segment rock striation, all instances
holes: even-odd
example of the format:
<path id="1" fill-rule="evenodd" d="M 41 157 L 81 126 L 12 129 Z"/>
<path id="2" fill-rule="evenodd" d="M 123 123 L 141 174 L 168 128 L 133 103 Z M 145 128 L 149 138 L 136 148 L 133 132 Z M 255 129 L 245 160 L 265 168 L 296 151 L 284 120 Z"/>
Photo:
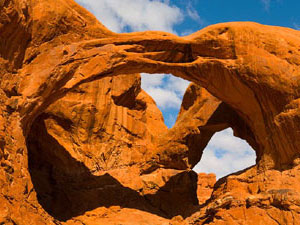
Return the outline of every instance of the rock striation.
<path id="1" fill-rule="evenodd" d="M 300 224 L 300 146 L 300 32 L 288 28 L 267 26 L 248 22 L 216 24 L 185 37 L 180 37 L 162 32 L 142 32 L 126 34 L 116 34 L 104 27 L 94 16 L 71 0 L 0 0 L 0 202 L 0 224 L 214 224 L 239 224 L 256 225 L 258 221 L 265 224 Z M 191 170 L 201 158 L 203 151 L 213 134 L 231 126 L 235 136 L 245 139 L 256 151 L 257 163 L 252 167 L 215 181 L 213 175 L 197 174 Z M 193 82 L 186 91 L 176 123 L 170 130 L 165 127 L 161 113 L 150 96 L 141 89 L 140 72 L 153 73 L 170 73 Z"/>

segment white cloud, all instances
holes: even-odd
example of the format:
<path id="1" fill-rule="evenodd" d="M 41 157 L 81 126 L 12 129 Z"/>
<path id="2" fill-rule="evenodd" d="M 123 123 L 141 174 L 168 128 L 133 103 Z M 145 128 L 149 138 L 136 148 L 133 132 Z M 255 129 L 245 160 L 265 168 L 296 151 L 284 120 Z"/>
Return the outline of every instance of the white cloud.
<path id="1" fill-rule="evenodd" d="M 173 26 L 183 20 L 183 15 L 179 8 L 174 6 L 171 6 L 169 1 L 165 0 L 75 0 L 89 10 L 106 26 L 113 31 L 118 32 L 124 32 L 128 27 L 130 31 L 157 30 L 170 32 L 175 33 Z"/>
<path id="2" fill-rule="evenodd" d="M 156 102 L 157 106 L 163 110 L 172 109 L 179 109 L 181 105 L 182 99 L 185 91 L 190 82 L 187 81 L 180 78 L 175 77 L 171 75 L 161 74 L 142 74 L 142 87 Z"/>
<path id="3" fill-rule="evenodd" d="M 187 13 L 189 17 L 200 24 L 203 24 L 203 22 L 200 16 L 197 11 L 192 5 L 193 4 L 189 3 L 187 9 Z"/>
<path id="4" fill-rule="evenodd" d="M 146 91 L 155 101 L 158 107 L 165 110 L 168 108 L 176 108 L 180 107 L 181 101 L 181 99 L 177 96 L 175 92 L 171 90 L 167 90 L 159 87 L 157 88 L 150 88 Z"/>
<path id="5" fill-rule="evenodd" d="M 169 74 L 166 86 L 169 90 L 173 90 L 176 94 L 182 98 L 187 88 L 190 83 L 189 81 L 183 79 L 170 75 Z"/>
<path id="6" fill-rule="evenodd" d="M 233 132 L 230 128 L 220 132 L 216 133 L 213 137 L 204 151 L 201 161 L 193 168 L 197 172 L 215 173 L 218 179 L 224 176 L 241 170 L 255 164 L 256 155 L 254 151 L 245 141 L 233 136 Z"/>
<path id="7" fill-rule="evenodd" d="M 143 73 L 141 74 L 142 84 L 142 88 L 145 90 L 147 90 L 152 87 L 157 87 L 162 86 L 164 81 L 163 81 L 166 76 L 166 74 L 147 74 Z"/>
<path id="8" fill-rule="evenodd" d="M 264 6 L 266 11 L 268 11 L 270 7 L 271 0 L 261 0 L 261 2 L 262 2 Z"/>

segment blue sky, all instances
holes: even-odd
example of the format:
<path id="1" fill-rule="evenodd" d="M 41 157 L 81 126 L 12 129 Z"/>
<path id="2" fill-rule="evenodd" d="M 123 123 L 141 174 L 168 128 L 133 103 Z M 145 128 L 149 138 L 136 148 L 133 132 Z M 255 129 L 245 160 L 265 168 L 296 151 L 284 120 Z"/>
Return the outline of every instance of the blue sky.
<path id="1" fill-rule="evenodd" d="M 299 28 L 300 24 L 300 0 L 250 0 L 246 1 L 234 0 L 193 0 L 189 1 L 183 0 L 175 0 L 170 2 L 170 4 L 180 8 L 183 12 L 185 14 L 183 22 L 174 26 L 174 29 L 180 34 L 191 31 L 192 32 L 209 25 L 218 23 L 234 21 L 252 21 L 269 25 L 282 26 L 294 28 Z M 189 16 L 189 11 L 194 13 L 194 15 L 198 14 L 198 16 Z"/>
<path id="2" fill-rule="evenodd" d="M 148 30 L 157 30 L 170 32 L 182 36 L 195 32 L 209 25 L 218 23 L 234 21 L 252 21 L 264 24 L 289 27 L 300 30 L 300 0 L 250 0 L 246 1 L 234 0 L 123 0 L 75 0 L 90 11 L 106 26 L 113 31 L 118 32 L 128 32 Z M 214 135 L 204 152 L 201 162 L 193 169 L 198 172 L 212 172 L 216 173 L 218 178 L 247 167 L 255 163 L 255 153 L 246 142 L 240 139 L 233 137 L 231 128 Z M 162 74 L 152 75 L 142 74 L 142 88 L 154 99 L 164 115 L 165 122 L 168 127 L 172 127 L 175 122 L 185 90 L 189 83 L 186 81 L 171 75 Z"/>

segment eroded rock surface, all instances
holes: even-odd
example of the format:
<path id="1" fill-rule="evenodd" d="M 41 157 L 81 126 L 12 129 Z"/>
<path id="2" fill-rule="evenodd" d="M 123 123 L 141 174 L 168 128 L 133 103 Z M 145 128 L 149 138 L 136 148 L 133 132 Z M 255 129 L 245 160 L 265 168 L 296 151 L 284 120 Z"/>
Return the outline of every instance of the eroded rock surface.
<path id="1" fill-rule="evenodd" d="M 127 34 L 116 34 L 107 29 L 91 14 L 71 0 L 1 0 L 0 6 L 0 224 L 213 224 L 257 224 L 258 221 L 265 224 L 300 224 L 299 156 L 300 147 L 300 32 L 287 28 L 266 26 L 254 23 L 228 23 L 211 26 L 189 36 L 181 37 L 162 32 L 143 32 Z M 198 205 L 197 186 L 212 187 L 211 178 L 200 178 L 197 185 L 197 175 L 191 169 L 201 158 L 203 150 L 214 133 L 231 126 L 235 135 L 246 140 L 257 153 L 257 165 L 224 178 L 214 183 L 210 199 L 205 192 Z M 155 103 L 140 87 L 139 72 L 156 73 L 170 73 L 193 82 L 186 92 L 177 121 L 172 129 L 166 129 L 162 116 Z"/>
<path id="2" fill-rule="evenodd" d="M 199 173 L 198 176 L 198 183 L 197 192 L 198 200 L 200 205 L 205 204 L 207 200 L 209 200 L 213 191 L 214 186 L 216 182 L 216 176 L 215 174 L 211 174 Z"/>

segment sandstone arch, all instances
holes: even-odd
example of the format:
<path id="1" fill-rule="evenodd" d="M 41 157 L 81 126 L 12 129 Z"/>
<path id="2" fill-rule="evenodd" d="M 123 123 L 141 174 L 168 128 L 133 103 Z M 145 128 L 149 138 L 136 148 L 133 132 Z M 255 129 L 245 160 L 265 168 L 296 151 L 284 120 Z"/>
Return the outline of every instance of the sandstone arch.
<path id="1" fill-rule="evenodd" d="M 254 146 L 258 158 L 259 172 L 253 172 L 258 180 L 265 179 L 264 173 L 269 173 L 274 168 L 286 175 L 299 164 L 300 128 L 299 110 L 300 98 L 300 43 L 299 32 L 288 28 L 273 27 L 252 23 L 228 23 L 211 26 L 189 36 L 181 38 L 170 34 L 159 32 L 146 32 L 127 34 L 116 34 L 108 30 L 89 13 L 71 0 L 57 0 L 49 2 L 36 0 L 28 1 L 5 0 L 0 2 L 0 24 L 1 42 L 0 55 L 1 95 L 0 121 L 3 125 L 0 134 L 0 157 L 3 161 L 1 173 L 9 179 L 0 183 L 6 196 L 11 190 L 17 203 L 12 203 L 5 199 L 5 207 L 11 209 L 11 205 L 22 203 L 24 205 L 28 204 L 24 196 L 32 186 L 27 168 L 27 151 L 24 139 L 30 134 L 30 129 L 34 122 L 48 107 L 79 86 L 107 76 L 142 72 L 153 73 L 171 73 L 200 85 L 223 102 L 222 105 L 239 118 L 236 132 Z M 221 195 L 221 189 L 217 189 L 213 197 L 217 200 Z M 218 126 L 207 126 L 202 129 L 218 130 Z M 291 187 L 284 182 L 279 188 Z M 217 121 L 217 125 L 224 125 L 224 121 Z M 22 209 L 16 215 L 22 218 Z M 239 132 L 241 126 L 246 133 Z M 267 192 L 273 196 L 278 192 Z M 276 197 L 272 205 L 278 204 Z M 37 205 L 36 200 L 32 199 L 33 205 Z M 19 187 L 24 187 L 25 191 L 20 191 Z"/>
<path id="2" fill-rule="evenodd" d="M 50 52 L 44 52 L 40 54 L 32 61 L 40 68 L 47 62 L 43 61 L 50 54 L 54 54 L 56 58 L 48 74 L 31 65 L 23 67 L 22 74 L 32 74 L 20 82 L 20 87 L 18 91 L 22 94 L 24 101 L 19 107 L 21 115 L 27 115 L 24 119 L 24 126 L 30 126 L 30 116 L 41 111 L 37 104 L 44 107 L 56 98 L 63 95 L 70 89 L 82 83 L 91 81 L 105 76 L 126 73 L 144 72 L 153 73 L 171 73 L 199 84 L 204 87 L 214 95 L 235 109 L 252 130 L 260 147 L 256 149 L 259 160 L 263 158 L 266 167 L 280 167 L 290 164 L 293 159 L 297 157 L 298 142 L 297 133 L 289 134 L 283 127 L 295 120 L 294 116 L 287 115 L 286 111 L 296 110 L 299 94 L 298 60 L 289 51 L 299 55 L 298 46 L 290 43 L 298 40 L 298 32 L 281 28 L 273 28 L 251 23 L 239 24 L 232 23 L 212 26 L 188 37 L 180 38 L 170 35 L 150 32 L 120 35 L 116 34 L 103 38 L 55 46 Z M 21 106 L 26 104 L 27 98 L 33 99 L 37 92 L 43 99 L 31 100 L 30 105 Z M 58 76 L 51 85 L 45 86 L 43 81 Z M 36 85 L 36 89 L 32 88 L 29 84 L 36 79 L 40 79 L 40 85 Z M 287 141 L 286 134 L 291 136 Z"/>

